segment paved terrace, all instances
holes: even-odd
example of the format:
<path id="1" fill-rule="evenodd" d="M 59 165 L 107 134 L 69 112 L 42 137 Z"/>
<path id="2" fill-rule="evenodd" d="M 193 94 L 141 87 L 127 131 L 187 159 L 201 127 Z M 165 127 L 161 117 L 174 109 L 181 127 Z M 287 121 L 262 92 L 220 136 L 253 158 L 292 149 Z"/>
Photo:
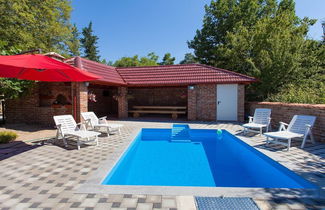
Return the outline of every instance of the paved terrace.
<path id="1" fill-rule="evenodd" d="M 28 208 L 41 209 L 141 209 L 195 209 L 193 196 L 144 195 L 126 194 L 84 194 L 76 193 L 78 188 L 89 179 L 105 160 L 119 158 L 116 154 L 121 153 L 122 149 L 130 140 L 130 135 L 140 128 L 171 128 L 171 122 L 117 121 L 125 125 L 121 135 L 114 135 L 99 138 L 99 146 L 83 146 L 81 150 L 77 150 L 75 145 L 70 144 L 68 149 L 62 148 L 62 143 L 39 145 L 33 145 L 22 143 L 16 143 L 9 147 L 0 146 L 0 208 L 5 209 L 24 209 Z M 300 142 L 294 143 L 289 153 L 282 149 L 285 147 L 275 145 L 266 146 L 264 137 L 257 136 L 249 137 L 238 136 L 244 141 L 266 154 L 277 160 L 287 167 L 324 189 L 325 185 L 325 144 L 319 144 L 315 145 L 307 144 L 304 150 L 299 149 Z M 257 205 L 262 209 L 320 209 L 325 207 L 325 200 L 309 198 L 297 199 L 288 199 L 275 196 L 266 200 L 254 199 Z M 237 134 L 241 129 L 240 125 L 219 123 L 198 123 L 190 123 L 191 128 L 215 129 L 222 128 Z M 56 135 L 54 130 L 42 131 L 42 137 Z M 40 138 L 36 131 L 33 135 L 29 134 L 29 138 Z"/>

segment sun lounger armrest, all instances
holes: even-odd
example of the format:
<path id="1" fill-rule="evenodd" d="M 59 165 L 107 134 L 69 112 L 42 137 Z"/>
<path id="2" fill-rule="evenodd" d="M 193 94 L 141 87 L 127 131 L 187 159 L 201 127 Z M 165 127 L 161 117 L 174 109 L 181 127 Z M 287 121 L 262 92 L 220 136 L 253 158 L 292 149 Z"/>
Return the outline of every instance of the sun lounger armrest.
<path id="1" fill-rule="evenodd" d="M 102 116 L 104 117 L 100 117 L 99 120 L 106 120 L 107 118 L 107 116 Z"/>
<path id="2" fill-rule="evenodd" d="M 249 120 L 249 123 L 252 123 L 253 121 L 253 117 L 252 116 L 248 116 Z"/>
<path id="3" fill-rule="evenodd" d="M 288 124 L 283 122 L 280 122 L 280 126 L 279 131 L 283 131 L 286 130 L 286 126 L 288 126 Z"/>

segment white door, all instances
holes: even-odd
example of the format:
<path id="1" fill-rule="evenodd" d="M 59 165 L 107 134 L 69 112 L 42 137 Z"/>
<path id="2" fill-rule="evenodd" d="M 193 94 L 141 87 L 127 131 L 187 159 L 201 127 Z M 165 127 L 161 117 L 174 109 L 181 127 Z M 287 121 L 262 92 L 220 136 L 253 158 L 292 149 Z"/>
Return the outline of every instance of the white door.
<path id="1" fill-rule="evenodd" d="M 237 121 L 237 114 L 238 102 L 237 104 L 238 98 L 238 85 L 236 84 L 225 84 L 223 85 L 217 85 L 217 103 L 216 101 L 217 105 L 216 107 L 217 111 L 217 120 L 220 121 Z"/>

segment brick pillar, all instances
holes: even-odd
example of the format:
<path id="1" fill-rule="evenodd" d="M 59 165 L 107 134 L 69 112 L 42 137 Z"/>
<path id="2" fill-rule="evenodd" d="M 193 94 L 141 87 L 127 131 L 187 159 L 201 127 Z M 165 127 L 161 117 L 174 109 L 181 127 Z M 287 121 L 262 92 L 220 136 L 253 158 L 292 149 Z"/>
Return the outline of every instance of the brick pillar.
<path id="1" fill-rule="evenodd" d="M 81 112 L 87 112 L 88 110 L 88 88 L 84 82 L 74 82 L 73 84 L 72 82 L 73 103 L 76 103 L 76 105 L 73 105 L 73 111 L 73 115 L 77 115 L 75 117 L 77 122 L 80 122 L 82 118 L 81 117 Z M 78 55 L 74 60 L 74 65 L 80 69 L 83 69 L 81 59 Z M 74 110 L 75 106 L 76 108 L 76 110 Z"/>
<path id="2" fill-rule="evenodd" d="M 128 107 L 127 94 L 128 90 L 127 87 L 118 87 L 118 117 L 121 118 L 127 118 L 128 116 Z"/>
<path id="3" fill-rule="evenodd" d="M 196 114 L 197 109 L 196 104 L 197 106 L 197 99 L 196 88 L 195 85 L 193 90 L 192 88 L 192 90 L 188 87 L 187 106 L 188 116 L 188 120 L 196 120 L 197 118 L 197 112 Z"/>
<path id="4" fill-rule="evenodd" d="M 82 121 L 81 120 L 81 112 L 87 112 L 88 110 L 88 88 L 84 82 L 75 82 L 77 83 L 73 83 L 72 88 L 73 86 L 73 102 L 77 104 L 72 108 L 76 107 L 76 111 L 74 111 L 76 119 L 74 119 L 78 122 Z"/>
<path id="5" fill-rule="evenodd" d="M 238 112 L 238 121 L 240 122 L 244 122 L 245 105 L 245 85 L 239 84 L 238 87 L 238 110 L 237 108 Z"/>

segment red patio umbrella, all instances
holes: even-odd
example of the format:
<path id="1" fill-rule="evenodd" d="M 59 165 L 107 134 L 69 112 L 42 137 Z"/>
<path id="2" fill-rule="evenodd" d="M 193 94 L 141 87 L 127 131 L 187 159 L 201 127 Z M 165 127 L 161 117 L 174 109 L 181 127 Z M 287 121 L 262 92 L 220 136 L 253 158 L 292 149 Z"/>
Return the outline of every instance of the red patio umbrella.
<path id="1" fill-rule="evenodd" d="M 4 56 L 0 56 L 0 77 L 12 78 L 16 78 L 24 80 L 30 80 L 52 82 L 75 82 L 90 81 L 95 80 L 101 78 L 94 74 L 79 69 L 70 65 L 51 58 L 47 56 L 39 54 L 35 54 L 33 55 L 20 55 Z"/>

